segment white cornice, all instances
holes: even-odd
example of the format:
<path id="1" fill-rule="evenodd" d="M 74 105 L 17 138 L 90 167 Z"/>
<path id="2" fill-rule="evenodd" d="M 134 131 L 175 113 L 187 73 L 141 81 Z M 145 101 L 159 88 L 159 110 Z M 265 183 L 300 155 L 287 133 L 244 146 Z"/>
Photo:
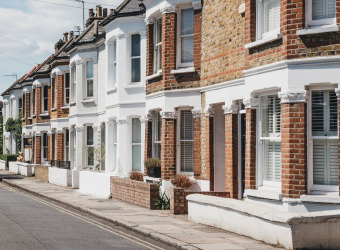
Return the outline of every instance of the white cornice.
<path id="1" fill-rule="evenodd" d="M 302 91 L 304 92 L 280 92 L 278 95 L 281 100 L 281 103 L 297 103 L 306 102 L 308 98 L 308 92 L 306 91 Z"/>

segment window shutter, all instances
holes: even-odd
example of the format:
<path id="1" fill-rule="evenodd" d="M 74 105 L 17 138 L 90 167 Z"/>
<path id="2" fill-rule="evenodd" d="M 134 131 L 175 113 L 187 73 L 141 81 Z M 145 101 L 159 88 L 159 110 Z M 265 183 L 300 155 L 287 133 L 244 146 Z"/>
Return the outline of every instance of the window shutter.
<path id="1" fill-rule="evenodd" d="M 193 56 L 194 36 L 193 38 L 194 30 L 194 10 L 192 9 L 185 9 L 181 11 L 181 61 L 182 63 L 193 62 Z"/>
<path id="2" fill-rule="evenodd" d="M 328 149 L 329 151 L 329 155 L 330 163 L 329 161 L 330 169 L 330 185 L 339 185 L 339 153 L 338 140 L 329 140 L 329 145 Z"/>
<path id="3" fill-rule="evenodd" d="M 329 118 L 330 116 L 329 122 L 330 120 L 329 127 L 330 133 L 335 132 L 337 135 L 338 125 L 338 104 L 337 97 L 335 91 L 330 91 L 329 94 L 329 114 L 330 112 Z"/>
<path id="4" fill-rule="evenodd" d="M 315 20 L 325 19 L 330 18 L 334 18 L 335 16 L 335 0 L 312 0 L 312 19 Z"/>
<path id="5" fill-rule="evenodd" d="M 193 170 L 193 116 L 191 111 L 189 110 L 182 110 L 181 112 L 180 125 L 180 138 L 181 156 L 180 160 L 181 164 L 181 171 L 184 172 L 192 172 Z"/>
<path id="6" fill-rule="evenodd" d="M 269 181 L 274 181 L 279 182 L 281 179 L 281 143 L 279 142 L 265 142 L 267 143 L 266 148 L 266 162 L 267 168 L 266 179 Z"/>
<path id="7" fill-rule="evenodd" d="M 324 104 L 325 106 L 324 99 L 324 95 L 323 91 L 313 91 L 312 94 L 312 127 L 313 135 L 323 134 L 321 133 L 324 132 Z"/>
<path id="8" fill-rule="evenodd" d="M 267 32 L 281 28 L 280 27 L 280 0 L 267 0 L 265 1 L 264 2 L 264 32 Z"/>

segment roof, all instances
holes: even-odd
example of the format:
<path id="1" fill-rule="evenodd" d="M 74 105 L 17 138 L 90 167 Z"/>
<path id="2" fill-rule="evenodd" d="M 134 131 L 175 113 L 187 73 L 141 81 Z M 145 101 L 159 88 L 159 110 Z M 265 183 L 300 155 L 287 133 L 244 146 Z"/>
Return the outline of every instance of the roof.
<path id="1" fill-rule="evenodd" d="M 146 9 L 143 3 L 139 0 L 124 0 L 120 6 L 109 15 L 100 23 L 101 26 L 105 26 L 117 18 L 130 16 L 134 16 L 141 15 L 145 13 Z"/>

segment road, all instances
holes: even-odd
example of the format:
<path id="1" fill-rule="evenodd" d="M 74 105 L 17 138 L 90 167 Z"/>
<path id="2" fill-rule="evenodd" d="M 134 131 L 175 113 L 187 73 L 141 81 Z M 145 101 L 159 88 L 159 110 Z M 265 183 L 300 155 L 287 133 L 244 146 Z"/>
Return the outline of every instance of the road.
<path id="1" fill-rule="evenodd" d="M 123 228 L 70 208 L 49 200 L 45 199 L 11 188 L 0 183 L 0 250 L 30 249 L 34 250 L 47 249 L 73 249 L 91 250 L 104 249 L 174 249 L 172 248 Z"/>

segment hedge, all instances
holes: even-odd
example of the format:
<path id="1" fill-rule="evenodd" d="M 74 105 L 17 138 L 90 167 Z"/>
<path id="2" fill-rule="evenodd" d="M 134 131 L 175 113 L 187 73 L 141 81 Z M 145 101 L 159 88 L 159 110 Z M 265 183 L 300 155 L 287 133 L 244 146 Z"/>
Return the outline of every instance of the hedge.
<path id="1" fill-rule="evenodd" d="M 1 154 L 0 157 L 0 159 L 6 161 L 6 166 L 8 169 L 9 165 L 9 161 L 17 161 L 17 157 L 20 155 L 16 154 Z"/>

